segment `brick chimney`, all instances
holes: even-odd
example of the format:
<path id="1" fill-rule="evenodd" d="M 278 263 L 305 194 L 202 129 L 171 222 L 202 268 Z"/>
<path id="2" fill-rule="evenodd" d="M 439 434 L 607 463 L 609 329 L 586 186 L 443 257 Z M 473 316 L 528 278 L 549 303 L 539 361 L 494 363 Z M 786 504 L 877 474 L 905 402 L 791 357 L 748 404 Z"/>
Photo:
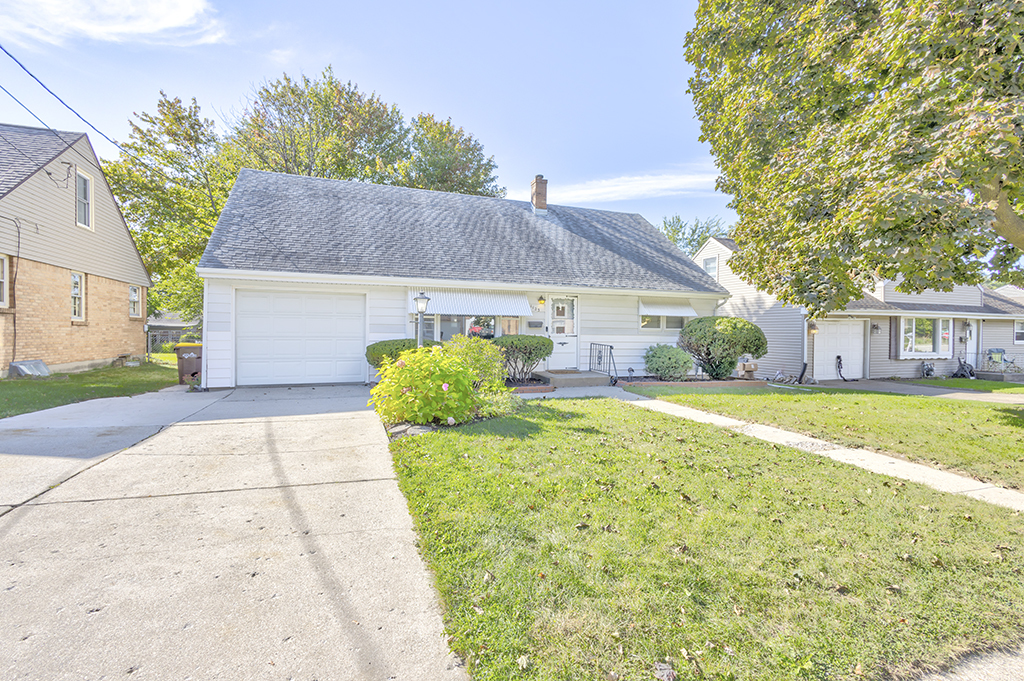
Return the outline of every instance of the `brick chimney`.
<path id="1" fill-rule="evenodd" d="M 536 214 L 546 214 L 547 210 L 547 185 L 548 181 L 541 175 L 536 175 L 531 184 L 531 203 Z"/>

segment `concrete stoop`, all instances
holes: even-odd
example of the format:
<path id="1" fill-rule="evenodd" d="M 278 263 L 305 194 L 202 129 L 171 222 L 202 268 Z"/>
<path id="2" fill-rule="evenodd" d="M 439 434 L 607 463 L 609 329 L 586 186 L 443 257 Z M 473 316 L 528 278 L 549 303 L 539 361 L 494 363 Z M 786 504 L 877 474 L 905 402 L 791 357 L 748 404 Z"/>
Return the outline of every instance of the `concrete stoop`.
<path id="1" fill-rule="evenodd" d="M 596 372 L 584 371 L 576 371 L 569 373 L 542 371 L 535 371 L 532 376 L 541 380 L 554 388 L 593 387 L 606 386 L 610 385 L 611 379 L 609 375 Z"/>

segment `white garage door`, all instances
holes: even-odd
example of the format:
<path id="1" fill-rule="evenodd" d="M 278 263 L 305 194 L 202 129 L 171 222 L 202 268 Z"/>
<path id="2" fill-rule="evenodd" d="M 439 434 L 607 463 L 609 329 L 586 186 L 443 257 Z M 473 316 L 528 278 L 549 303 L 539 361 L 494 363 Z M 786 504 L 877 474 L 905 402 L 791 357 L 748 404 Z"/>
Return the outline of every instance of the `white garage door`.
<path id="1" fill-rule="evenodd" d="M 236 385 L 247 385 L 362 382 L 366 379 L 364 331 L 365 296 L 299 292 L 238 291 L 236 295 Z"/>
<path id="2" fill-rule="evenodd" d="M 843 365 L 842 374 L 846 379 L 864 378 L 864 323 L 860 321 L 830 321 L 817 323 L 819 331 L 814 338 L 814 377 L 818 380 L 836 380 L 840 378 L 837 372 L 836 356 L 841 356 Z"/>

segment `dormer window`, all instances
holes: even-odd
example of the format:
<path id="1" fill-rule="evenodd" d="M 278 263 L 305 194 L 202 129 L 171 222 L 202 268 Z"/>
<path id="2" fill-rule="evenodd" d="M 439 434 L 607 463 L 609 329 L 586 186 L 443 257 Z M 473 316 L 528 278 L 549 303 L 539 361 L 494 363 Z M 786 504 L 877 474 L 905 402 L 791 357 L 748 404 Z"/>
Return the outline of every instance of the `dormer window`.
<path id="1" fill-rule="evenodd" d="M 77 213 L 77 224 L 82 227 L 93 230 L 92 182 L 92 178 L 79 170 L 77 173 L 76 193 Z"/>
<path id="2" fill-rule="evenodd" d="M 718 256 L 713 256 L 703 259 L 702 267 L 707 274 L 717 281 L 717 274 Z"/>

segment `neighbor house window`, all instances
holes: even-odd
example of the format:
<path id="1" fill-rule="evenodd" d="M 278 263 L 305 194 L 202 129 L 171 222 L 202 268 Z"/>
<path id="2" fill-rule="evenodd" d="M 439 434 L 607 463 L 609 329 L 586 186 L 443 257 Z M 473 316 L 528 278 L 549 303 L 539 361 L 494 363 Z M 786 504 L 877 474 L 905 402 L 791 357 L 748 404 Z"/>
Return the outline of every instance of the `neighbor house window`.
<path id="1" fill-rule="evenodd" d="M 702 265 L 704 271 L 717 281 L 717 273 L 718 257 L 714 256 L 708 258 L 704 258 Z"/>
<path id="2" fill-rule="evenodd" d="M 76 272 L 71 272 L 71 308 L 72 312 L 71 316 L 73 320 L 84 320 L 85 286 L 85 278 L 84 274 Z"/>
<path id="3" fill-rule="evenodd" d="M 136 286 L 129 286 L 129 315 L 133 317 L 137 317 L 141 316 L 141 300 L 140 287 Z"/>
<path id="4" fill-rule="evenodd" d="M 1016 321 L 1014 325 L 1014 344 L 1024 344 L 1024 321 Z"/>
<path id="5" fill-rule="evenodd" d="M 8 300 L 9 262 L 8 257 L 4 255 L 0 255 L 0 308 L 5 308 L 9 306 Z"/>
<path id="6" fill-rule="evenodd" d="M 678 316 L 641 315 L 641 328 L 647 330 L 681 330 L 685 322 L 685 317 Z"/>
<path id="7" fill-rule="evenodd" d="M 901 321 L 901 357 L 952 357 L 952 320 L 947 319 L 914 318 L 904 317 Z"/>
<path id="8" fill-rule="evenodd" d="M 80 171 L 77 174 L 77 225 L 90 229 L 93 229 L 92 200 L 92 178 Z"/>

